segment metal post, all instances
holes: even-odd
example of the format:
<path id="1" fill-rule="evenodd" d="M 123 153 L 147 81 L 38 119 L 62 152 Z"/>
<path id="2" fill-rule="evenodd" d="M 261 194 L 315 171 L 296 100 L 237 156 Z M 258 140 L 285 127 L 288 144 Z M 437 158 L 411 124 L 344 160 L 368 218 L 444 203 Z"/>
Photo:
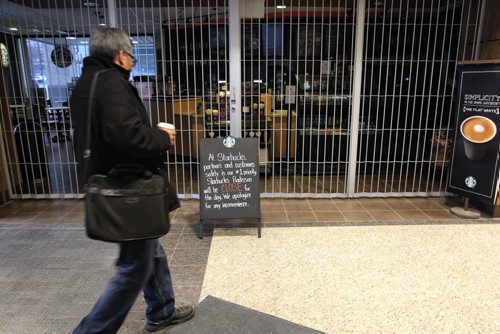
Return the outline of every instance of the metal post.
<path id="1" fill-rule="evenodd" d="M 362 66 L 364 39 L 365 13 L 366 5 L 366 0 L 358 0 L 358 4 L 356 12 L 356 30 L 354 68 L 353 93 L 352 100 L 352 110 L 350 132 L 349 163 L 348 170 L 347 197 L 353 197 L 355 191 L 355 187 L 357 164 L 358 143 L 359 135 L 358 131 L 359 127 L 359 121 L 361 97 Z"/>
<path id="2" fill-rule="evenodd" d="M 228 4 L 229 8 L 229 67 L 230 109 L 230 134 L 234 137 L 241 137 L 241 49 L 241 29 L 240 6 L 240 0 L 229 0 Z"/>
<path id="3" fill-rule="evenodd" d="M 107 24 L 111 27 L 117 27 L 117 21 L 116 4 L 115 0 L 107 0 L 108 8 L 109 24 Z"/>
<path id="4" fill-rule="evenodd" d="M 474 51 L 474 60 L 480 60 L 481 42 L 482 34 L 484 17 L 486 9 L 486 0 L 482 0 L 481 3 L 480 15 L 479 20 L 477 32 L 475 45 L 476 47 Z"/>

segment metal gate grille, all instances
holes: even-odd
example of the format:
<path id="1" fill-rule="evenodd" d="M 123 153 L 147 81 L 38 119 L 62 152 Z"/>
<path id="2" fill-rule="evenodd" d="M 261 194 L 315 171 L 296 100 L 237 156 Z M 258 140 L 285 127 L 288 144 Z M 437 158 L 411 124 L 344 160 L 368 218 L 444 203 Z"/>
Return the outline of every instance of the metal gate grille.
<path id="1" fill-rule="evenodd" d="M 240 1 L 241 37 L 237 44 L 229 38 L 229 9 L 234 0 L 98 0 L 94 1 L 0 0 L 0 40 L 10 55 L 10 64 L 1 66 L 1 116 L 3 151 L 11 198 L 61 198 L 82 196 L 76 181 L 76 164 L 73 154 L 71 108 L 68 102 L 74 82 L 79 75 L 91 32 L 103 25 L 116 26 L 130 33 L 138 63 L 132 74 L 133 84 L 137 87 L 150 114 L 152 124 L 162 121 L 175 122 L 178 133 L 177 145 L 164 160 L 182 198 L 198 198 L 198 145 L 201 138 L 227 136 L 231 130 L 230 96 L 230 47 L 241 48 L 241 115 L 241 137 L 259 137 L 261 190 L 264 197 L 428 196 L 445 194 L 452 135 L 453 101 L 457 61 L 474 59 L 479 47 L 477 41 L 481 31 L 481 1 L 431 0 L 289 0 L 285 1 L 255 0 Z M 356 88 L 356 74 L 360 74 L 360 93 Z"/>
<path id="2" fill-rule="evenodd" d="M 453 134 L 455 73 L 457 62 L 472 56 L 471 45 L 466 45 L 464 41 L 475 41 L 477 28 L 478 7 L 471 7 L 471 3 L 443 0 L 421 1 L 386 1 L 383 6 L 374 7 L 370 1 L 367 8 L 363 64 L 362 108 L 359 126 L 360 142 L 358 156 L 356 191 L 359 196 L 441 195 L 445 192 Z"/>
<path id="3" fill-rule="evenodd" d="M 214 138 L 228 135 L 230 130 L 229 96 L 230 92 L 228 86 L 229 82 L 228 33 L 227 23 L 228 17 L 227 1 L 214 2 L 212 8 L 204 1 L 178 1 L 166 3 L 162 10 L 164 14 L 162 21 L 163 28 L 157 38 L 162 45 L 157 78 L 165 78 L 157 84 L 156 94 L 152 99 L 151 107 L 153 124 L 158 120 L 175 123 L 178 135 L 176 146 L 171 152 L 166 162 L 169 166 L 171 179 L 177 184 L 178 193 L 185 198 L 198 197 L 199 189 L 197 177 L 198 169 L 199 142 L 203 137 Z"/>

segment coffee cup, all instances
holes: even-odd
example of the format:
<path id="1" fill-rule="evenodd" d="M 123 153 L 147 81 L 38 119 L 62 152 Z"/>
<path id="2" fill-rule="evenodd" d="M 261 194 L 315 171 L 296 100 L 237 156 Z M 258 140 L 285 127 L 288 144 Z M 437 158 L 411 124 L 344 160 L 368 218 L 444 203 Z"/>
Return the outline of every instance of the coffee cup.
<path id="1" fill-rule="evenodd" d="M 175 130 L 175 126 L 173 124 L 165 122 L 161 122 L 157 124 L 157 127 L 160 129 L 170 129 Z"/>
<path id="2" fill-rule="evenodd" d="M 464 120 L 460 126 L 460 130 L 463 137 L 465 155 L 471 160 L 478 161 L 483 158 L 488 149 L 488 143 L 496 136 L 497 130 L 496 124 L 489 118 L 482 116 L 471 116 Z"/>

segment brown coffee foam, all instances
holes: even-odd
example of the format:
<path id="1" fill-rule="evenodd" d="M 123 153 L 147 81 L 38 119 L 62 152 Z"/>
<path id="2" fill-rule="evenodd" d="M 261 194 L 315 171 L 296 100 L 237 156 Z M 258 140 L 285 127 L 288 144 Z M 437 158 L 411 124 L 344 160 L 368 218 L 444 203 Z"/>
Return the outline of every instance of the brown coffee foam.
<path id="1" fill-rule="evenodd" d="M 494 123 L 486 118 L 480 117 L 471 117 L 464 122 L 462 126 L 462 132 L 465 137 L 470 140 L 476 142 L 484 142 L 489 140 L 493 138 L 496 132 Z M 479 132 L 474 129 L 475 125 L 480 125 L 484 128 L 484 132 Z"/>

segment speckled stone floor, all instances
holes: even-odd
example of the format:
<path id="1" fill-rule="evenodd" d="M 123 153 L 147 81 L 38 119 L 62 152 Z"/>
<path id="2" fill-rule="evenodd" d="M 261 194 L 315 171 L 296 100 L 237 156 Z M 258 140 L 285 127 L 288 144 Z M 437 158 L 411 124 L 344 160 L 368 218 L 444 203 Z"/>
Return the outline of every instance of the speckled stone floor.
<path id="1" fill-rule="evenodd" d="M 208 294 L 326 332 L 499 332 L 500 294 L 498 290 L 500 255 L 498 247 L 500 220 L 485 217 L 472 221 L 460 220 L 448 213 L 450 206 L 458 203 L 442 198 L 399 198 L 395 199 L 305 200 L 262 199 L 261 206 L 263 224 L 262 239 L 256 238 L 256 228 L 242 228 L 247 222 L 238 220 L 209 222 L 203 241 L 198 238 L 199 202 L 183 200 L 183 207 L 172 214 L 172 228 L 169 234 L 161 239 L 169 258 L 177 299 L 182 302 L 196 304 Z M 83 204 L 77 200 L 27 200 L 11 202 L 0 207 L 0 333 L 68 333 L 89 310 L 112 273 L 116 251 L 115 245 L 86 240 L 83 227 Z M 137 333 L 143 325 L 145 305 L 140 296 L 119 333 Z"/>
<path id="2" fill-rule="evenodd" d="M 328 333 L 500 333 L 500 224 L 395 225 L 388 224 L 375 226 L 308 227 L 264 229 L 261 240 L 257 238 L 250 230 L 215 229 L 200 299 L 210 295 Z"/>

